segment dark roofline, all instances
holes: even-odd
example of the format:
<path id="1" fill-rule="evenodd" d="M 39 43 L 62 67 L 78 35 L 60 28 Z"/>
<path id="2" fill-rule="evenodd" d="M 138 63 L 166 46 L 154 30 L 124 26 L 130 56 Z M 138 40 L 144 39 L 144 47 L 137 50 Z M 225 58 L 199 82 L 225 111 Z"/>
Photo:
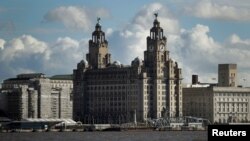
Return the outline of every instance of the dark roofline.
<path id="1" fill-rule="evenodd" d="M 41 73 L 22 73 L 24 74 L 19 74 L 18 73 L 17 78 L 31 78 L 29 79 L 34 78 L 45 78 L 45 74 Z"/>
<path id="2" fill-rule="evenodd" d="M 63 74 L 61 75 L 56 75 L 49 77 L 49 79 L 54 80 L 73 80 L 73 74 Z"/>
<path id="3" fill-rule="evenodd" d="M 6 81 L 19 80 L 30 80 L 32 78 L 10 78 L 5 80 L 4 79 L 4 83 Z"/>

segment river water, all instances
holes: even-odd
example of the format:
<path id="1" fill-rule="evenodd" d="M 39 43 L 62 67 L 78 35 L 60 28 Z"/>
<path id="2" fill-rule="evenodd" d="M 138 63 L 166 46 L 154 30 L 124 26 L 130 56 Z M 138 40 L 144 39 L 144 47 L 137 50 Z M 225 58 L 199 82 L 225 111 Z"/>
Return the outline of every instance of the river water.
<path id="1" fill-rule="evenodd" d="M 0 141 L 207 141 L 207 131 L 132 131 L 114 132 L 110 132 L 106 131 L 108 132 L 40 132 L 18 133 L 0 133 Z"/>

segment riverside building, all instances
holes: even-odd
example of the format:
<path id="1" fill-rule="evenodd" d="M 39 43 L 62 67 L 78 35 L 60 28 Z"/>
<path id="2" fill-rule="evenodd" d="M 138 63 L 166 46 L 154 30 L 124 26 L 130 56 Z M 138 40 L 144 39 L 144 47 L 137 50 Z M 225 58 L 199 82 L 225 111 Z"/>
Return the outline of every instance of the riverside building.
<path id="1" fill-rule="evenodd" d="M 46 119 L 51 118 L 68 118 L 72 119 L 72 92 L 73 88 L 72 75 L 56 75 L 48 78 L 44 74 L 40 73 L 34 73 L 30 74 L 20 74 L 15 78 L 11 78 L 3 81 L 0 97 L 0 110 L 4 111 L 9 118 L 16 120 L 20 120 L 30 118 L 42 118 Z"/>
<path id="2" fill-rule="evenodd" d="M 236 87 L 236 79 L 237 73 L 236 64 L 220 64 L 218 73 L 219 83 L 215 85 L 216 84 L 204 84 L 198 83 L 198 77 L 197 80 L 193 80 L 193 84 L 183 89 L 183 107 L 185 107 L 183 110 L 183 116 L 191 116 L 204 118 L 208 119 L 213 123 L 218 123 L 241 122 L 250 122 L 250 88 Z"/>
<path id="3" fill-rule="evenodd" d="M 77 64 L 77 68 L 73 72 L 73 118 L 77 121 L 79 120 L 85 123 L 120 123 L 132 121 L 136 119 L 138 121 L 143 121 L 148 118 L 173 117 L 182 117 L 182 73 L 177 63 L 172 60 L 169 55 L 169 51 L 167 48 L 167 39 L 164 35 L 164 31 L 161 27 L 156 14 L 153 22 L 153 26 L 150 30 L 149 35 L 146 39 L 147 44 L 144 53 L 144 59 L 136 58 L 131 62 L 131 65 L 124 65 L 117 61 L 111 62 L 111 55 L 108 50 L 108 42 L 102 29 L 101 25 L 98 21 L 95 27 L 95 31 L 92 33 L 92 37 L 89 41 L 89 52 L 86 56 L 86 60 L 82 60 Z"/>

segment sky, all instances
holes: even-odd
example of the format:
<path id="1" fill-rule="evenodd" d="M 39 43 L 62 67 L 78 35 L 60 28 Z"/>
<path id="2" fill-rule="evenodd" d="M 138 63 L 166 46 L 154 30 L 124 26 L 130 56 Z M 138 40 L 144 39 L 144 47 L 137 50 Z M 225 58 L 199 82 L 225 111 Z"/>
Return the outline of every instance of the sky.
<path id="1" fill-rule="evenodd" d="M 158 13 L 161 26 L 168 41 L 167 48 L 170 52 L 170 56 L 173 60 L 177 61 L 182 69 L 184 83 L 190 83 L 192 74 L 198 74 L 200 82 L 204 82 L 217 83 L 217 78 L 218 64 L 231 63 L 236 63 L 238 71 L 238 84 L 245 86 L 250 87 L 250 0 L 188 0 L 110 0 L 44 0 L 40 1 L 28 0 L 0 0 L 0 82 L 8 78 L 14 77 L 18 74 L 23 73 L 44 73 L 48 76 L 59 74 L 71 74 L 76 67 L 77 63 L 86 58 L 86 53 L 88 53 L 88 42 L 95 27 L 97 17 L 101 18 L 102 29 L 106 34 L 106 38 L 109 43 L 109 51 L 112 55 L 112 61 L 117 60 L 126 65 L 130 65 L 132 60 L 137 57 L 143 58 L 143 51 L 146 50 L 146 37 L 149 36 L 150 29 L 153 25 L 154 13 Z"/>

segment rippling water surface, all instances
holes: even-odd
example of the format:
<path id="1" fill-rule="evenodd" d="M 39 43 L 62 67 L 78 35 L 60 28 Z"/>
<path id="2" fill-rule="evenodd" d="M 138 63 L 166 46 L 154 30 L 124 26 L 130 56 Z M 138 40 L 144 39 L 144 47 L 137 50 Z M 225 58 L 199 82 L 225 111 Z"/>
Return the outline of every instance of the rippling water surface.
<path id="1" fill-rule="evenodd" d="M 125 131 L 123 132 L 41 132 L 19 133 L 0 133 L 0 141 L 207 141 L 207 131 Z"/>

